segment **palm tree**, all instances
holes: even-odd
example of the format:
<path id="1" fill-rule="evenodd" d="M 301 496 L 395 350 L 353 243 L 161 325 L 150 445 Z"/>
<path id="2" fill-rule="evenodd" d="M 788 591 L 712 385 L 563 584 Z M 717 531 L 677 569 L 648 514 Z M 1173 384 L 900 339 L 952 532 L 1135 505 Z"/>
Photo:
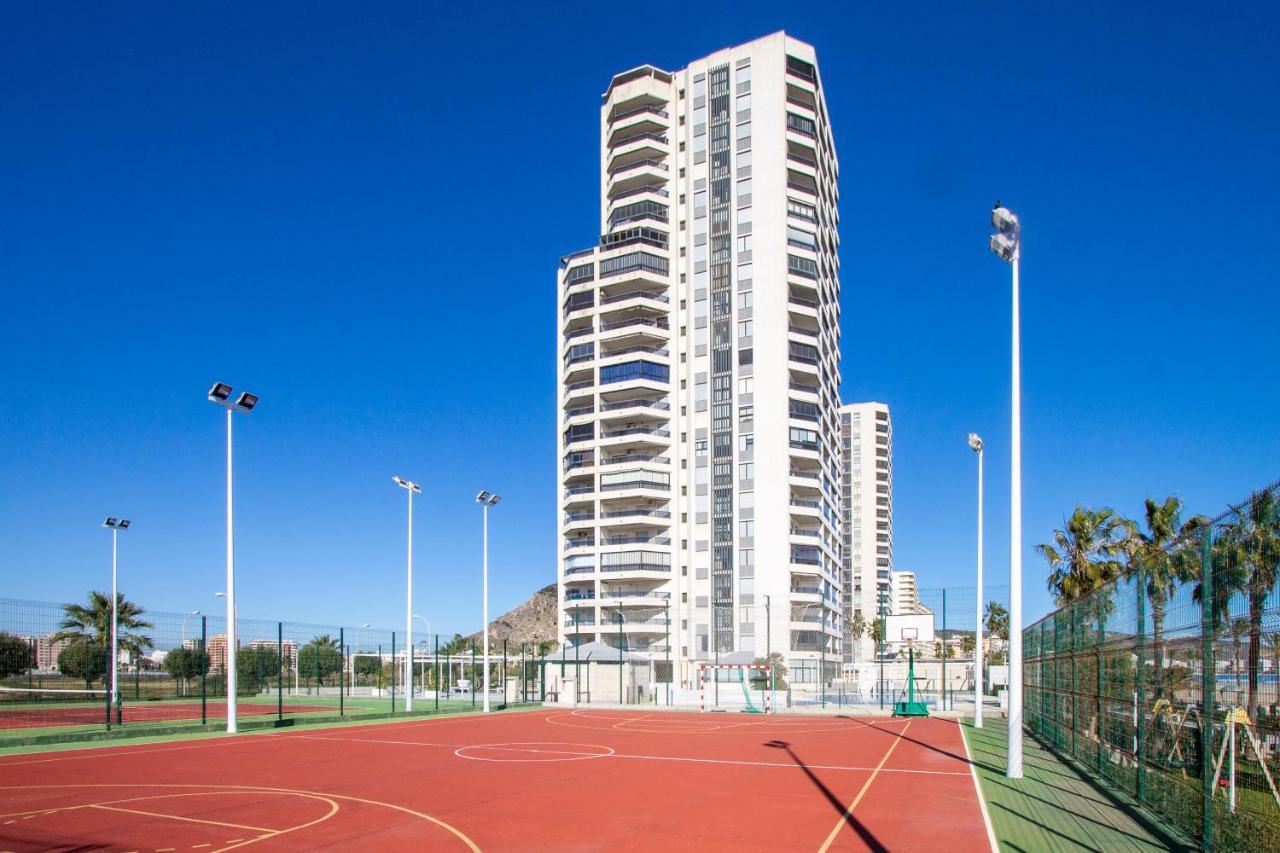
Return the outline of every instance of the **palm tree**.
<path id="1" fill-rule="evenodd" d="M 1247 506 L 1237 511 L 1241 533 L 1241 555 L 1247 562 L 1247 578 L 1243 587 L 1248 599 L 1248 694 L 1246 709 L 1253 714 L 1257 695 L 1262 639 L 1262 623 L 1268 597 L 1274 592 L 1277 581 L 1277 568 L 1280 563 L 1280 517 L 1274 492 L 1264 491 L 1252 494 Z"/>
<path id="2" fill-rule="evenodd" d="M 847 621 L 853 645 L 853 653 L 855 662 L 860 659 L 861 639 L 868 631 L 869 626 L 861 611 L 855 611 L 853 617 Z"/>
<path id="3" fill-rule="evenodd" d="M 1243 640 L 1250 633 L 1249 620 L 1243 617 L 1237 617 L 1230 622 L 1227 629 L 1231 639 L 1233 652 L 1232 680 L 1238 695 L 1239 683 L 1238 677 L 1241 670 L 1241 658 L 1240 653 Z"/>
<path id="4" fill-rule="evenodd" d="M 1146 532 L 1140 531 L 1132 524 L 1125 525 L 1131 534 L 1122 547 L 1129 557 L 1125 575 L 1133 577 L 1140 562 L 1146 578 L 1146 593 L 1151 605 L 1154 677 L 1154 693 L 1157 700 L 1163 696 L 1164 628 L 1168 604 L 1174 593 L 1181 575 L 1180 567 L 1185 562 L 1178 559 L 1180 552 L 1197 545 L 1196 534 L 1209 524 L 1207 519 L 1199 514 L 1182 523 L 1181 516 L 1183 501 L 1171 495 L 1160 503 L 1149 497 L 1145 500 L 1145 514 Z"/>
<path id="5" fill-rule="evenodd" d="M 111 634 L 111 603 L 109 594 L 94 590 L 89 593 L 88 606 L 77 604 L 63 604 L 64 616 L 51 640 L 90 644 L 105 648 L 109 646 Z M 135 657 L 141 656 L 143 650 L 153 646 L 152 638 L 136 632 L 137 629 L 154 628 L 153 624 L 141 618 L 145 611 L 139 606 L 126 600 L 122 593 L 117 593 L 116 609 L 118 646 Z"/>
<path id="6" fill-rule="evenodd" d="M 961 649 L 963 654 L 967 656 L 971 656 L 974 654 L 976 647 L 976 640 L 973 634 L 963 634 L 961 640 Z"/>
<path id="7" fill-rule="evenodd" d="M 1057 603 L 1061 605 L 1077 600 L 1102 587 L 1121 573 L 1123 566 L 1116 558 L 1121 552 L 1122 544 L 1128 536 L 1128 529 L 1124 521 L 1110 509 L 1092 510 L 1077 505 L 1062 529 L 1055 530 L 1053 534 L 1054 544 L 1036 544 L 1036 549 L 1047 561 L 1052 571 L 1048 579 L 1048 587 L 1055 595 Z"/>
<path id="8" fill-rule="evenodd" d="M 997 601 L 989 601 L 986 606 L 984 621 L 988 637 L 1003 639 L 1007 641 L 1009 637 L 1009 615 L 1007 609 Z"/>

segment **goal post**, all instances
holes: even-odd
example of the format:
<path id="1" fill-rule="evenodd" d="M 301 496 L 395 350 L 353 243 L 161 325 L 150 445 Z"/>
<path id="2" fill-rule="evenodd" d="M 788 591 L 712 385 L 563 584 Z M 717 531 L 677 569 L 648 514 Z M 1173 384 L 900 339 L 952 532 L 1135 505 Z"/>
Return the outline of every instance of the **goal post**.
<path id="1" fill-rule="evenodd" d="M 698 681 L 700 708 L 701 712 L 714 711 L 734 711 L 766 714 L 773 713 L 774 674 L 772 666 L 751 664 L 722 664 L 700 663 L 698 667 Z"/>

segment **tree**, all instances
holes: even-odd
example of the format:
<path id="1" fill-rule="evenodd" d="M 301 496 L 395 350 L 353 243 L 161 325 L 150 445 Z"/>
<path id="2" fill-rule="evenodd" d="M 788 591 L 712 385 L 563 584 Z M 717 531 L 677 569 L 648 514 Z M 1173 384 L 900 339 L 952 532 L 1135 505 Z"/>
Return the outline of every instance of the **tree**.
<path id="1" fill-rule="evenodd" d="M 356 676 L 364 676 L 368 677 L 377 675 L 381 669 L 381 663 L 376 655 L 362 655 L 354 658 L 353 665 Z"/>
<path id="2" fill-rule="evenodd" d="M 997 601 L 988 601 L 985 609 L 984 620 L 987 636 L 992 639 L 1000 639 L 1007 641 L 1009 637 L 1009 615 L 1007 609 Z M 1003 663 L 1004 653 L 997 654 L 993 652 L 991 656 L 990 664 L 996 665 L 998 660 Z"/>
<path id="3" fill-rule="evenodd" d="M 963 655 L 972 657 L 976 649 L 976 640 L 974 635 L 966 633 L 961 637 L 961 650 Z"/>
<path id="4" fill-rule="evenodd" d="M 1238 691 L 1239 681 L 1239 674 L 1241 670 L 1241 649 L 1244 638 L 1249 634 L 1249 620 L 1243 617 L 1238 617 L 1230 622 L 1227 627 L 1227 631 L 1230 637 L 1232 644 L 1233 655 L 1232 676 Z"/>
<path id="5" fill-rule="evenodd" d="M 109 668 L 109 656 L 107 646 L 86 642 L 74 642 L 59 653 L 57 661 L 59 670 L 65 675 L 75 678 L 83 678 L 86 688 L 90 688 L 93 681 L 104 678 Z"/>
<path id="6" fill-rule="evenodd" d="M 1129 531 L 1125 522 L 1110 509 L 1093 510 L 1077 505 L 1070 517 L 1065 520 L 1063 528 L 1053 531 L 1053 544 L 1038 544 L 1035 549 L 1045 558 L 1051 569 L 1047 584 L 1060 606 L 1077 600 L 1102 587 L 1120 575 L 1123 566 L 1116 558 L 1121 552 L 1123 543 L 1128 537 Z"/>
<path id="7" fill-rule="evenodd" d="M 0 632 L 0 679 L 10 677 L 25 672 L 33 666 L 33 646 L 26 640 L 8 633 Z"/>
<path id="8" fill-rule="evenodd" d="M 1130 557 L 1124 575 L 1133 578 L 1140 564 L 1146 577 L 1146 594 L 1151 606 L 1153 651 L 1154 693 L 1157 700 L 1163 696 L 1164 682 L 1164 630 L 1167 608 L 1180 580 L 1184 580 L 1184 550 L 1198 546 L 1197 534 L 1209 523 L 1205 517 L 1197 515 L 1182 523 L 1183 501 L 1170 495 L 1161 503 L 1149 497 L 1145 500 L 1145 515 L 1146 531 L 1140 531 L 1132 524 L 1126 525 L 1130 535 L 1121 548 Z"/>
<path id="9" fill-rule="evenodd" d="M 186 687 L 190 680 L 208 672 L 209 664 L 208 655 L 199 649 L 191 648 L 175 648 L 166 654 L 163 663 L 164 668 L 167 673 Z"/>
<path id="10" fill-rule="evenodd" d="M 1247 574 L 1244 587 L 1248 602 L 1248 693 L 1246 708 L 1251 714 L 1256 712 L 1262 638 L 1262 625 L 1268 597 L 1275 591 L 1277 580 L 1277 569 L 1280 564 L 1280 517 L 1274 491 L 1253 492 L 1247 505 L 1236 512 L 1239 531 L 1239 556 L 1243 561 Z"/>
<path id="11" fill-rule="evenodd" d="M 790 689 L 787 680 L 788 671 L 783 656 L 780 652 L 773 652 L 767 657 L 758 657 L 753 660 L 753 666 L 768 666 L 772 667 L 773 689 L 777 691 L 785 691 Z M 767 685 L 762 674 L 752 676 L 752 687 L 756 689 L 764 689 Z"/>
<path id="12" fill-rule="evenodd" d="M 317 636 L 300 649 L 298 657 L 299 677 L 305 679 L 314 678 L 321 683 L 327 677 L 340 671 L 342 663 L 342 653 L 337 639 L 326 634 Z"/>
<path id="13" fill-rule="evenodd" d="M 272 676 L 280 673 L 280 660 L 277 647 L 261 645 L 259 646 L 238 649 L 236 656 L 237 678 L 237 692 L 253 694 L 262 691 Z"/>
<path id="14" fill-rule="evenodd" d="M 111 628 L 111 601 L 109 595 L 95 590 L 89 593 L 88 606 L 73 604 L 64 604 L 64 618 L 59 625 L 60 630 L 50 637 L 51 641 L 70 640 L 73 644 L 88 643 L 105 648 L 110 644 Z M 130 653 L 133 657 L 141 657 L 145 649 L 154 646 L 151 638 L 136 631 L 154 627 L 152 623 L 141 618 L 145 611 L 137 605 L 126 600 L 122 593 L 117 593 L 117 634 L 119 648 Z"/>
<path id="15" fill-rule="evenodd" d="M 860 639 L 868 633 L 869 626 L 861 611 L 855 611 L 854 615 L 848 620 L 848 625 L 853 646 L 852 652 L 855 661 L 860 659 L 861 645 Z"/>

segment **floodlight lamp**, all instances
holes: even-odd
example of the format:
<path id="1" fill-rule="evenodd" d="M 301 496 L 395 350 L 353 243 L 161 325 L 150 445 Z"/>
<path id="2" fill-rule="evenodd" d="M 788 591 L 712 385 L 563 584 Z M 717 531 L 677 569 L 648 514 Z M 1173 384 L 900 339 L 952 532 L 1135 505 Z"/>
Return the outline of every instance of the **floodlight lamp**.
<path id="1" fill-rule="evenodd" d="M 487 502 L 490 497 L 490 492 L 483 490 L 476 494 L 475 500 L 479 503 L 483 504 L 483 503 Z"/>
<path id="2" fill-rule="evenodd" d="M 489 505 L 496 505 L 501 501 L 501 496 L 495 494 L 488 500 Z"/>
<path id="3" fill-rule="evenodd" d="M 992 210 L 991 221 L 992 226 L 1002 233 L 1012 236 L 1017 234 L 1019 230 L 1019 220 L 1016 214 L 1015 214 L 1007 208 L 997 204 L 997 206 Z"/>
<path id="4" fill-rule="evenodd" d="M 968 433 L 968 444 L 970 448 L 976 452 L 980 452 L 983 450 L 984 444 L 980 436 L 976 433 Z"/>
<path id="5" fill-rule="evenodd" d="M 246 392 L 242 392 L 236 400 L 235 407 L 244 412 L 250 412 L 256 405 L 259 399 L 259 396 Z"/>
<path id="6" fill-rule="evenodd" d="M 991 252 L 1006 261 L 1012 261 L 1015 255 L 1017 248 L 1017 241 L 1004 233 L 999 233 L 991 236 L 989 246 Z"/>
<path id="7" fill-rule="evenodd" d="M 109 528 L 114 528 L 118 525 L 118 520 L 113 517 L 107 517 L 104 522 L 102 526 Z"/>
<path id="8" fill-rule="evenodd" d="M 232 391 L 232 386 L 219 382 L 215 382 L 207 394 L 209 400 L 219 404 L 225 404 L 229 398 Z"/>
<path id="9" fill-rule="evenodd" d="M 131 526 L 131 521 L 127 519 L 121 519 L 119 522 L 119 528 L 122 530 L 126 530 Z"/>

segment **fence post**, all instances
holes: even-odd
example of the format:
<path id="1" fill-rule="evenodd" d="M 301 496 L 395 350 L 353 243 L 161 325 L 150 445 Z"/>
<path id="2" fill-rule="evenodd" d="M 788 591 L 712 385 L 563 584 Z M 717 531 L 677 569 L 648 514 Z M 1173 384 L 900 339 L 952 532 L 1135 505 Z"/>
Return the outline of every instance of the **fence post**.
<path id="1" fill-rule="evenodd" d="M 1201 631 L 1202 645 L 1201 770 L 1202 808 L 1201 849 L 1208 851 L 1213 849 L 1214 832 L 1213 805 L 1213 723 L 1215 712 L 1214 692 L 1216 685 L 1214 652 L 1215 625 L 1212 554 L 1213 530 L 1207 529 L 1201 544 Z"/>
<path id="2" fill-rule="evenodd" d="M 672 689 L 674 685 L 674 670 L 671 658 L 671 630 L 670 607 L 670 599 L 668 598 L 664 604 L 665 614 L 666 639 L 665 644 L 666 667 L 668 678 L 666 693 L 667 703 L 670 707 L 672 703 Z"/>
<path id="3" fill-rule="evenodd" d="M 1061 621 L 1060 612 L 1053 615 L 1054 627 L 1054 639 L 1052 664 L 1053 680 L 1053 742 L 1059 749 L 1063 746 L 1061 735 L 1061 694 L 1059 680 L 1059 652 L 1061 648 Z"/>
<path id="4" fill-rule="evenodd" d="M 283 720 L 283 643 L 282 622 L 278 622 L 278 645 L 277 668 L 278 720 Z"/>
<path id="5" fill-rule="evenodd" d="M 502 698 L 501 708 L 505 709 L 507 704 L 507 687 L 506 689 L 507 678 L 506 674 L 507 670 L 507 639 L 504 638 L 502 648 L 502 665 L 501 674 L 499 679 L 502 685 L 503 699 Z"/>
<path id="6" fill-rule="evenodd" d="M 1095 655 L 1096 659 L 1095 670 L 1095 706 L 1097 745 L 1095 765 L 1099 777 L 1103 776 L 1104 770 L 1104 746 L 1105 742 L 1103 708 L 1103 679 L 1102 670 L 1103 666 L 1102 649 L 1103 640 L 1105 633 L 1105 595 L 1095 593 L 1097 601 L 1097 637 L 1095 645 Z"/>
<path id="7" fill-rule="evenodd" d="M 435 674 L 435 698 L 434 702 L 435 710 L 439 711 L 439 700 L 441 685 L 441 678 L 439 666 L 439 636 L 437 633 L 434 638 Z"/>
<path id="8" fill-rule="evenodd" d="M 1138 559 L 1135 593 L 1136 597 L 1136 630 L 1135 645 L 1136 661 L 1135 684 L 1135 727 L 1136 793 L 1139 803 L 1145 802 L 1146 773 L 1145 768 L 1145 740 L 1144 736 L 1145 718 L 1144 668 L 1146 605 L 1146 586 L 1145 567 L 1143 561 Z"/>
<path id="9" fill-rule="evenodd" d="M 471 700 L 473 710 L 475 706 L 475 680 L 475 645 L 473 640 L 471 646 L 471 661 L 470 676 Z"/>
<path id="10" fill-rule="evenodd" d="M 341 718 L 345 713 L 344 702 L 344 697 L 346 689 L 346 652 L 344 630 L 341 626 L 339 632 L 339 652 L 340 656 L 339 677 L 339 714 Z"/>
<path id="11" fill-rule="evenodd" d="M 201 713 L 202 726 L 207 723 L 207 653 L 206 649 L 207 637 L 207 616 L 201 616 L 200 666 Z"/>
<path id="12" fill-rule="evenodd" d="M 946 660 L 948 649 L 946 638 L 946 590 L 944 586 L 942 593 L 942 622 L 940 638 L 941 638 L 941 673 L 940 696 L 940 708 L 945 711 L 946 709 L 946 692 L 947 688 L 946 671 Z"/>
<path id="13" fill-rule="evenodd" d="M 397 676 L 396 669 L 396 636 L 394 630 L 391 633 L 391 677 L 390 681 L 391 713 L 394 714 L 396 709 L 395 705 L 396 677 Z"/>

